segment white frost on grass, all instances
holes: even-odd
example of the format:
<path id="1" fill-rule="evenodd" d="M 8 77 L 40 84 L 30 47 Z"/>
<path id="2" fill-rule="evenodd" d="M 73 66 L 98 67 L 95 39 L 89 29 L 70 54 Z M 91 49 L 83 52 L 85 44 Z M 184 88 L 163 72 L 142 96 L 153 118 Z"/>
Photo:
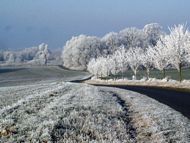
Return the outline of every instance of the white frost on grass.
<path id="1" fill-rule="evenodd" d="M 34 91 L 31 91 L 30 89 L 30 93 L 28 93 L 26 97 L 19 100 L 15 103 L 11 105 L 6 106 L 1 109 L 0 110 L 0 114 L 1 114 L 6 111 L 11 109 L 16 108 L 19 106 L 21 106 L 24 102 L 28 102 L 28 101 L 36 98 L 37 97 L 41 97 L 47 94 L 48 93 L 55 91 L 63 87 L 59 85 L 55 86 L 57 84 L 55 83 L 53 84 L 54 86 L 46 88 L 47 89 L 39 92 L 39 89 Z M 25 95 L 26 95 L 26 93 L 22 93 Z M 41 85 L 36 85 L 39 86 Z"/>
<path id="2" fill-rule="evenodd" d="M 146 96 L 135 92 L 123 90 L 122 89 L 110 88 L 103 87 L 104 90 L 113 91 L 119 95 L 126 103 L 128 106 L 131 113 L 131 118 L 137 131 L 137 138 L 140 142 L 153 143 L 151 142 L 158 143 L 173 142 L 186 143 L 190 142 L 190 124 L 189 120 L 180 113 L 167 106 L 162 104 L 157 101 Z"/>
<path id="3" fill-rule="evenodd" d="M 86 83 L 91 84 L 106 84 L 104 85 L 108 84 L 113 85 L 111 84 L 116 85 L 129 85 L 146 86 L 153 86 L 164 87 L 181 88 L 185 88 L 190 89 L 190 80 L 184 80 L 181 82 L 179 82 L 179 81 L 166 78 L 162 79 L 150 78 L 148 80 L 145 78 L 140 79 L 142 80 L 135 80 L 121 79 L 117 79 L 115 80 L 111 79 L 107 80 L 97 79 L 93 79 L 85 81 Z"/>
<path id="4" fill-rule="evenodd" d="M 48 90 L 45 86 L 45 92 L 42 87 L 41 89 L 38 88 L 30 94 L 19 101 L 8 106 L 4 105 L 4 107 L 1 111 L 0 118 L 0 135 L 2 142 L 67 142 L 71 143 L 80 142 L 121 142 L 123 143 L 134 142 L 132 138 L 130 138 L 129 134 L 126 129 L 124 120 L 120 116 L 124 114 L 121 105 L 116 102 L 116 98 L 112 96 L 112 93 L 102 91 L 95 87 L 84 84 L 64 83 L 55 83 L 51 84 L 47 83 L 49 86 Z M 2 92 L 5 99 L 7 91 Z M 16 86 L 15 89 L 18 93 L 19 86 Z M 27 88 L 27 92 L 30 93 L 30 88 Z M 9 94 L 14 93 L 14 88 Z M 21 90 L 20 93 L 25 94 Z"/>
<path id="5" fill-rule="evenodd" d="M 133 92 L 114 88 L 100 87 L 96 87 L 85 84 L 58 82 L 48 82 L 31 85 L 8 87 L 4 87 L 0 88 L 0 92 L 2 96 L 0 101 L 6 101 L 6 104 L 0 104 L 3 108 L 0 109 L 0 138 L 2 142 L 61 142 L 75 143 L 78 142 L 92 142 L 90 143 L 100 142 L 111 143 L 109 142 L 119 143 L 144 142 L 149 143 L 153 142 L 157 143 L 164 142 L 189 142 L 190 124 L 188 119 L 172 109 L 146 96 Z M 9 100 L 5 100 L 8 96 Z M 131 136 L 132 132 L 134 136 Z M 11 101 L 12 99 L 16 101 Z"/>

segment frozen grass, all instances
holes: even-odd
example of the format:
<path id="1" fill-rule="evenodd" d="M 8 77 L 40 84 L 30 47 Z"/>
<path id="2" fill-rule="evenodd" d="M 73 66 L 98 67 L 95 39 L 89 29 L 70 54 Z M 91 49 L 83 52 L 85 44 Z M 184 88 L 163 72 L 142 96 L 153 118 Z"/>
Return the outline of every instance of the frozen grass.
<path id="1" fill-rule="evenodd" d="M 41 142 L 70 142 L 68 143 L 77 142 L 134 142 L 134 138 L 131 137 L 126 128 L 123 116 L 125 112 L 120 104 L 117 103 L 116 97 L 112 96 L 112 93 L 102 91 L 95 87 L 80 84 L 60 83 L 56 83 L 48 84 L 36 85 L 39 88 L 27 88 L 27 93 L 25 93 L 21 90 L 23 86 L 17 86 L 14 88 L 0 88 L 2 97 L 6 98 L 7 94 L 10 96 L 16 91 L 21 94 L 26 94 L 25 96 L 21 95 L 23 99 L 13 102 L 7 101 L 7 106 L 1 103 L 3 107 L 0 111 L 0 135 L 2 142 Z M 46 85 L 50 85 L 47 90 Z"/>
<path id="2" fill-rule="evenodd" d="M 173 142 L 190 142 L 190 124 L 189 120 L 176 111 L 152 99 L 140 94 L 120 89 L 104 87 L 95 87 L 90 85 L 56 81 L 46 81 L 23 86 L 4 87 L 0 87 L 0 142 L 42 142 L 79 143 L 86 142 L 97 143 L 101 142 L 106 143 L 123 143 L 144 142 L 148 143 Z"/>
<path id="3" fill-rule="evenodd" d="M 103 89 L 108 91 L 112 91 L 119 95 L 126 103 L 128 106 L 132 121 L 133 124 L 136 129 L 137 134 L 136 139 L 138 142 L 153 143 L 177 143 L 189 143 L 190 141 L 190 123 L 189 119 L 188 119 L 178 112 L 167 106 L 162 104 L 157 101 L 146 96 L 135 92 L 123 90 L 122 89 L 112 88 L 102 87 Z"/>
<path id="4" fill-rule="evenodd" d="M 0 87 L 5 86 L 24 85 L 36 82 L 50 80 L 61 80 L 66 81 L 82 79 L 90 75 L 89 73 L 81 71 L 75 71 L 64 69 L 58 66 L 24 66 L 20 67 L 0 67 Z"/>
<path id="5" fill-rule="evenodd" d="M 174 80 L 169 79 L 169 81 L 167 78 L 160 80 L 162 79 L 149 78 L 149 80 L 144 79 L 138 80 L 119 79 L 115 80 L 112 79 L 106 80 L 92 78 L 91 80 L 86 80 L 85 83 L 96 85 L 96 84 L 99 85 L 125 85 L 138 86 L 142 86 L 159 87 L 172 88 L 178 90 L 183 89 L 188 91 L 189 90 L 190 92 L 190 80 L 184 80 L 181 82 Z"/>

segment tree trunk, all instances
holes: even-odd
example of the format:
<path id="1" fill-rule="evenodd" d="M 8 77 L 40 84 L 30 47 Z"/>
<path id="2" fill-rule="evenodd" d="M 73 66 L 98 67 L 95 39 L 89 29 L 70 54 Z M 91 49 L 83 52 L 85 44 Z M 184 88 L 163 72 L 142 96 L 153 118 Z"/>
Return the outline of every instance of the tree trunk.
<path id="1" fill-rule="evenodd" d="M 45 59 L 45 64 L 47 67 L 47 59 Z"/>
<path id="2" fill-rule="evenodd" d="M 148 67 L 146 71 L 147 71 L 147 79 L 149 79 L 150 73 L 150 69 Z"/>
<path id="3" fill-rule="evenodd" d="M 162 70 L 163 76 L 163 80 L 166 76 L 165 69 Z"/>
<path id="4" fill-rule="evenodd" d="M 109 75 L 109 71 L 107 70 L 106 80 L 108 81 Z"/>
<path id="5" fill-rule="evenodd" d="M 114 80 L 116 80 L 116 69 L 115 67 L 114 76 Z"/>
<path id="6" fill-rule="evenodd" d="M 116 80 L 116 62 L 114 60 L 114 65 L 115 63 L 114 68 L 114 80 Z"/>
<path id="7" fill-rule="evenodd" d="M 137 78 L 137 73 L 136 69 L 134 73 L 135 75 L 135 81 Z"/>
<path id="8" fill-rule="evenodd" d="M 122 78 L 124 81 L 124 68 L 122 66 Z"/>
<path id="9" fill-rule="evenodd" d="M 180 62 L 179 67 L 179 79 L 181 83 L 182 80 L 182 64 Z"/>
<path id="10" fill-rule="evenodd" d="M 47 55 L 45 55 L 45 65 L 47 65 Z"/>

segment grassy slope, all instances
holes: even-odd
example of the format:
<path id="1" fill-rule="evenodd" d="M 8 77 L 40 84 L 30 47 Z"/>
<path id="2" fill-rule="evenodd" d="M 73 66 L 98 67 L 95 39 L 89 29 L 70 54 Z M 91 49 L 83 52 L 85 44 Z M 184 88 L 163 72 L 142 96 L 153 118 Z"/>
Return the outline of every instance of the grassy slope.
<path id="1" fill-rule="evenodd" d="M 100 87 L 96 87 L 85 84 L 81 84 L 60 82 L 44 82 L 44 83 L 21 86 L 5 87 L 0 87 L 0 106 L 0 140 L 3 142 L 65 142 L 73 143 L 80 142 L 102 142 L 109 143 L 113 142 L 122 143 L 144 142 L 148 143 L 173 142 L 189 142 L 190 125 L 189 120 L 174 110 L 158 102 L 143 95 L 133 92 L 114 88 Z"/>
<path id="2" fill-rule="evenodd" d="M 67 70 L 57 66 L 41 66 L 43 67 L 38 66 L 34 66 L 32 67 L 16 67 L 18 68 L 12 67 L 1 67 L 0 70 L 0 86 L 8 86 L 20 84 L 25 84 L 38 81 L 47 80 L 62 80 L 66 81 L 70 80 L 79 79 L 89 75 L 89 73 L 80 71 L 77 71 Z"/>
<path id="3" fill-rule="evenodd" d="M 102 142 L 133 143 L 132 139 L 129 134 L 124 122 L 128 117 L 123 115 L 127 114 L 117 102 L 115 97 L 112 96 L 112 93 L 100 91 L 98 88 L 82 84 L 67 83 L 61 82 L 55 82 L 51 83 L 46 83 L 27 86 L 2 87 L 0 88 L 2 97 L 0 99 L 4 99 L 9 96 L 9 100 L 0 100 L 3 108 L 0 108 L 0 139 L 4 142 L 61 142 L 67 142 L 71 143 L 82 142 Z M 25 93 L 22 88 L 25 88 L 28 87 Z M 17 95 L 14 95 L 16 89 Z M 2 104 L 1 101 L 5 101 Z"/>

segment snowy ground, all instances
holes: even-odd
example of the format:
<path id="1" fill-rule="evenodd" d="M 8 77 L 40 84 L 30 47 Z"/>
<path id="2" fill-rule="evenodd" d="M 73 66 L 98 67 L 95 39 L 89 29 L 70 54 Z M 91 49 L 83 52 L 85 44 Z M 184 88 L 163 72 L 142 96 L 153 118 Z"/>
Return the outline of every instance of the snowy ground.
<path id="1" fill-rule="evenodd" d="M 146 96 L 133 92 L 125 90 L 105 87 L 96 87 L 85 84 L 64 82 L 60 80 L 54 81 L 49 80 L 49 81 L 40 82 L 33 84 L 8 87 L 0 87 L 0 142 L 41 142 L 66 142 L 70 143 L 87 142 L 103 142 L 108 143 L 112 142 L 116 143 L 135 142 L 155 143 L 176 142 L 190 142 L 190 123 L 188 119 L 172 109 Z"/>

